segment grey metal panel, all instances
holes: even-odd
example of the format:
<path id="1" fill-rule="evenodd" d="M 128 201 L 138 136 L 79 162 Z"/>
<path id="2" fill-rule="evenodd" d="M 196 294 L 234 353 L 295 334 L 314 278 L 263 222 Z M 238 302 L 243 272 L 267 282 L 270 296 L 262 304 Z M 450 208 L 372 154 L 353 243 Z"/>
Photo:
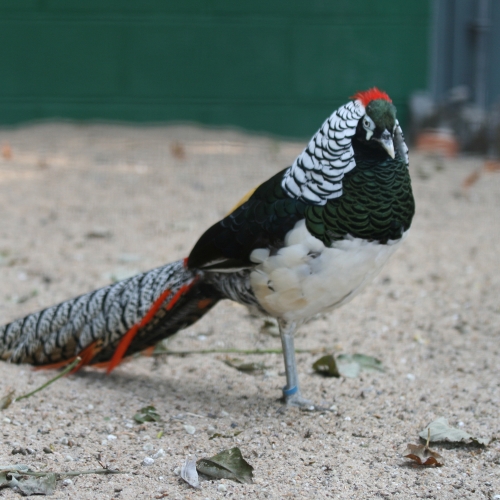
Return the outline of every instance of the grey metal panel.
<path id="1" fill-rule="evenodd" d="M 487 90 L 488 88 L 487 100 L 490 105 L 500 101 L 500 1 L 496 0 L 493 0 L 491 11 L 491 22 L 492 24 L 490 44 L 490 57 L 488 62 L 489 76 Z"/>
<path id="2" fill-rule="evenodd" d="M 435 102 L 442 102 L 452 88 L 464 85 L 468 87 L 471 99 L 481 108 L 488 108 L 500 99 L 500 0 L 433 0 L 433 30 L 430 90 Z"/>

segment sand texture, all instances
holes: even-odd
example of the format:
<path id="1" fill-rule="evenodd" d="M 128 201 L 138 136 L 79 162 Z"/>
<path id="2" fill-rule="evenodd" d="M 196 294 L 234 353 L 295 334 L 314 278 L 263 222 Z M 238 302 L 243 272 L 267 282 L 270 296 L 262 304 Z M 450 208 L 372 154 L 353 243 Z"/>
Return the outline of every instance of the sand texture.
<path id="1" fill-rule="evenodd" d="M 59 380 L 38 394 L 0 411 L 0 465 L 27 463 L 33 470 L 69 471 L 110 467 L 127 473 L 113 476 L 85 475 L 58 482 L 53 498 L 98 499 L 336 498 L 343 499 L 395 498 L 500 499 L 500 429 L 500 342 L 500 172 L 485 173 L 464 193 L 463 180 L 483 163 L 479 158 L 444 160 L 411 154 L 411 167 L 417 210 L 410 235 L 373 284 L 349 305 L 305 324 L 296 337 L 296 348 L 319 351 L 297 354 L 303 394 L 333 410 L 313 413 L 284 408 L 279 399 L 285 380 L 281 354 L 230 354 L 234 358 L 266 366 L 256 374 L 240 372 L 224 363 L 226 354 L 192 354 L 182 357 L 135 358 L 119 367 L 109 376 L 91 367 Z M 225 130 L 206 130 L 190 126 L 147 127 L 59 124 L 32 125 L 0 133 L 0 324 L 135 273 L 184 257 L 203 231 L 225 214 L 247 191 L 290 163 L 305 145 Z M 194 326 L 168 340 L 168 348 L 175 351 L 280 349 L 280 341 L 273 328 L 263 328 L 264 319 L 252 316 L 241 306 L 224 301 Z M 201 480 L 199 490 L 192 489 L 175 474 L 188 455 L 208 457 L 237 445 L 254 469 L 254 484 L 240 484 L 227 480 Z M 442 468 L 418 468 L 402 456 L 408 443 L 419 443 L 418 433 L 438 416 L 475 436 L 494 440 L 486 448 L 473 445 L 432 445 L 447 461 Z M 365 373 L 355 378 L 325 378 L 313 372 L 312 365 L 323 349 L 331 353 L 360 353 L 377 357 L 386 371 Z M 18 395 L 29 392 L 56 374 L 0 362 L 0 398 L 12 387 Z M 162 420 L 138 425 L 133 414 L 153 404 Z M 0 490 L 1 498 L 20 498 L 18 493 L 9 488 Z M 145 458 L 155 456 L 153 464 L 143 466 Z"/>

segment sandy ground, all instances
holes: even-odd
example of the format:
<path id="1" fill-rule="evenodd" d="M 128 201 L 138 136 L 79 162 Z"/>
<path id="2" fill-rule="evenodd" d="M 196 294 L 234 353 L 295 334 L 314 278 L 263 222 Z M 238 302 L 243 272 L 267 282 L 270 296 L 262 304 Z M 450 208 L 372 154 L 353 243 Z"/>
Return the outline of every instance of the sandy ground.
<path id="1" fill-rule="evenodd" d="M 371 287 L 343 309 L 315 319 L 300 330 L 296 342 L 298 348 L 374 355 L 384 363 L 385 373 L 367 373 L 355 379 L 324 378 L 310 369 L 319 353 L 298 354 L 303 391 L 308 397 L 335 409 L 320 414 L 284 408 L 278 399 L 285 381 L 281 355 L 237 355 L 240 359 L 265 363 L 266 371 L 255 375 L 242 373 L 224 364 L 224 354 L 196 354 L 165 359 L 137 358 L 121 366 L 108 377 L 93 368 L 60 380 L 36 395 L 13 405 L 0 413 L 0 465 L 26 463 L 36 470 L 68 471 L 96 468 L 101 463 L 128 472 L 118 476 L 79 476 L 66 485 L 59 481 L 54 498 L 102 499 L 328 498 L 357 499 L 383 498 L 500 499 L 500 443 L 494 440 L 486 449 L 472 446 L 434 446 L 447 460 L 443 468 L 417 468 L 402 457 L 407 443 L 418 442 L 418 432 L 437 417 L 445 416 L 450 423 L 480 437 L 500 438 L 499 404 L 500 268 L 500 174 L 484 174 L 465 196 L 460 184 L 482 162 L 478 159 L 438 160 L 413 154 L 411 167 L 418 209 L 411 235 Z M 97 125 L 46 124 L 0 131 L 0 145 L 9 144 L 0 160 L 0 323 L 125 277 L 185 256 L 203 230 L 226 213 L 247 190 L 289 164 L 304 145 L 230 131 L 205 130 L 193 127 L 159 127 L 143 128 Z M 240 306 L 223 302 L 197 324 L 167 342 L 171 350 L 280 348 L 279 338 L 262 329 L 263 319 L 252 317 Z M 202 481 L 200 491 L 189 488 L 174 472 L 190 453 L 204 458 L 236 445 L 254 468 L 254 485 L 243 485 L 228 481 Z M 0 363 L 0 397 L 11 387 L 23 395 L 54 376 L 54 372 L 33 371 L 30 367 Z M 145 405 L 154 405 L 163 421 L 137 425 L 132 416 Z M 142 460 L 161 449 L 166 453 L 147 467 Z M 18 447 L 33 449 L 32 455 L 10 454 Z M 0 497 L 17 498 L 19 494 L 4 488 Z M 214 431 L 228 437 L 208 439 Z M 52 447 L 54 454 L 43 453 L 43 447 Z M 194 435 L 187 432 L 185 425 L 195 427 Z"/>

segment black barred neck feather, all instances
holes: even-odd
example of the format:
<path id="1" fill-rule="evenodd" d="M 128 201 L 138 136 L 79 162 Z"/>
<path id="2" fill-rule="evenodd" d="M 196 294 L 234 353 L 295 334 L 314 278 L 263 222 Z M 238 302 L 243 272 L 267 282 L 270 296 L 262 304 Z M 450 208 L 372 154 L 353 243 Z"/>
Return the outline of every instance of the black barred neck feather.
<path id="1" fill-rule="evenodd" d="M 343 177 L 356 166 L 356 157 L 363 156 L 376 161 L 385 161 L 390 157 L 382 145 L 381 134 L 391 132 L 395 156 L 403 161 L 408 167 L 408 149 L 405 143 L 401 128 L 396 117 L 396 109 L 391 102 L 383 99 L 374 100 L 365 105 L 360 99 L 355 99 L 337 109 L 325 122 L 306 147 L 284 174 L 281 186 L 286 194 L 292 198 L 304 202 L 309 205 L 323 206 L 329 201 L 343 196 Z M 366 115 L 372 119 L 375 126 L 371 140 L 366 140 L 367 132 L 360 119 Z"/>
<path id="2" fill-rule="evenodd" d="M 325 205 L 328 201 L 342 196 L 342 181 L 344 174 L 355 168 L 354 153 L 352 146 L 352 139 L 356 132 L 356 128 L 360 119 L 365 113 L 365 108 L 359 100 L 355 100 L 343 105 L 330 116 L 311 140 L 305 149 L 283 176 L 282 187 L 290 197 L 315 205 Z"/>

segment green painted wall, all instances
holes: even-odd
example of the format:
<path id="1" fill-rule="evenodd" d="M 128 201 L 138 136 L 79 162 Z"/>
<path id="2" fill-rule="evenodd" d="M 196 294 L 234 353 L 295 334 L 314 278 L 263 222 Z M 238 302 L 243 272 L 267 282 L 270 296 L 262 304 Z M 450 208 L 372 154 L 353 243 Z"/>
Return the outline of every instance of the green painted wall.
<path id="1" fill-rule="evenodd" d="M 404 2 L 400 0 L 74 0 L 0 0 L 0 123 L 9 124 L 54 117 L 138 121 L 195 121 L 208 124 L 235 125 L 249 129 L 295 136 L 309 136 L 329 113 L 357 90 L 377 85 L 389 93 L 398 107 L 401 119 L 405 120 L 407 99 L 412 90 L 426 88 L 430 7 L 429 0 Z"/>

